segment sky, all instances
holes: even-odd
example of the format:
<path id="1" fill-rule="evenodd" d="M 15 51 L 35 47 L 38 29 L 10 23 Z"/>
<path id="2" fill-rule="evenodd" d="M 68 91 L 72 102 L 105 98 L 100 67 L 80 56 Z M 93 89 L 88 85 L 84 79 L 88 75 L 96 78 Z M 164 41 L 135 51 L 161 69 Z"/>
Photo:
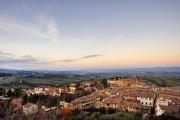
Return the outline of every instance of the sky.
<path id="1" fill-rule="evenodd" d="M 153 67 L 176 66 L 180 66 L 180 0 L 0 0 L 0 68 L 25 69 L 67 70 L 82 69 L 128 68 L 143 67 Z"/>

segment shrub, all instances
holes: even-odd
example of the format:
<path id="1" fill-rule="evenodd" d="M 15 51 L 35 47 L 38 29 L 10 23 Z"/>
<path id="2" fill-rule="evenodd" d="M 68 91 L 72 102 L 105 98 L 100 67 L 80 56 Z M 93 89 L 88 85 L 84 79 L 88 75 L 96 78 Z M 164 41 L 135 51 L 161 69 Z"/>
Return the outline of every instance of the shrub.
<path id="1" fill-rule="evenodd" d="M 106 108 L 102 107 L 100 109 L 99 107 L 99 112 L 103 114 L 106 114 Z"/>
<path id="2" fill-rule="evenodd" d="M 112 108 L 108 108 L 108 112 L 109 114 L 113 114 L 117 111 L 116 110 Z"/>

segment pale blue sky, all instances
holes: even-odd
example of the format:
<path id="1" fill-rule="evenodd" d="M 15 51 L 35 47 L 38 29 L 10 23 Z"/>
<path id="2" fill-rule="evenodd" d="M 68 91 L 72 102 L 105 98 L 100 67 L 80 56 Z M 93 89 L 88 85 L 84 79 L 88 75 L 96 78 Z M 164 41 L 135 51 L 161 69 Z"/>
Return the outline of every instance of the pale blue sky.
<path id="1" fill-rule="evenodd" d="M 110 68 L 131 67 L 172 66 L 180 65 L 180 0 L 0 0 L 0 67 L 23 69 L 68 69 L 91 68 Z"/>

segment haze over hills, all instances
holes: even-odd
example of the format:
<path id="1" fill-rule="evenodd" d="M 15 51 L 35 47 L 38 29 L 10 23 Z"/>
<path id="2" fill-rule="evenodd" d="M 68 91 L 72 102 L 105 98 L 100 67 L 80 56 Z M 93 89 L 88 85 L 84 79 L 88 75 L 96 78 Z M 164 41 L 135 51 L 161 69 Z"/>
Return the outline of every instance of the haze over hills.
<path id="1" fill-rule="evenodd" d="M 108 79 L 112 77 L 119 76 L 125 76 L 136 75 L 141 78 L 140 79 L 149 83 L 152 83 L 156 85 L 163 86 L 180 85 L 180 67 L 158 67 L 154 68 L 140 68 L 112 69 L 106 69 L 102 70 L 98 69 L 91 70 L 61 71 L 40 70 L 29 71 L 25 70 L 4 69 L 0 69 L 0 73 L 1 77 L 5 76 L 0 82 L 0 86 L 13 87 L 29 87 L 42 85 L 59 86 L 75 82 L 80 82 L 86 80 L 95 79 L 93 80 L 102 79 Z"/>
<path id="2" fill-rule="evenodd" d="M 122 73 L 135 74 L 156 73 L 158 74 L 163 73 L 180 73 L 180 67 L 148 67 L 150 68 L 145 67 L 147 68 L 128 68 L 112 69 L 91 69 L 75 70 L 23 70 L 9 69 L 5 69 L 1 68 L 0 71 L 0 73 L 5 73 L 16 74 L 20 74 L 37 73 L 44 73 L 55 74 L 59 73 L 70 74 L 78 74 L 95 73 Z"/>

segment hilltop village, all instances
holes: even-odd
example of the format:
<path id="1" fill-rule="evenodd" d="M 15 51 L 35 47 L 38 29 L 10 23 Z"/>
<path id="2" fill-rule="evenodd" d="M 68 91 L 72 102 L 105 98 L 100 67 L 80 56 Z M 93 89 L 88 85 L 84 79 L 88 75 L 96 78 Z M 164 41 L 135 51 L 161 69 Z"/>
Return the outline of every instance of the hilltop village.
<path id="1" fill-rule="evenodd" d="M 31 89 L 21 89 L 19 90 L 11 88 L 1 88 L 0 104 L 4 104 L 8 105 L 9 110 L 5 106 L 6 110 L 2 108 L 0 116 L 5 118 L 12 119 L 17 118 L 21 115 L 24 118 L 28 117 L 34 119 L 35 115 L 36 116 L 41 119 L 45 119 L 48 115 L 52 117 L 59 118 L 66 116 L 71 116 L 78 111 L 81 113 L 87 113 L 91 112 L 95 110 L 103 111 L 108 110 L 110 114 L 116 111 L 121 112 L 127 111 L 126 112 L 142 113 L 144 118 L 151 115 L 156 116 L 160 116 L 166 113 L 170 114 L 176 117 L 176 118 L 180 118 L 180 87 L 160 87 L 152 85 L 145 83 L 135 76 L 131 76 L 129 77 L 116 77 L 107 79 L 99 80 L 88 80 L 78 83 L 73 83 L 65 86 L 59 87 L 41 86 L 43 87 L 35 87 Z"/>

